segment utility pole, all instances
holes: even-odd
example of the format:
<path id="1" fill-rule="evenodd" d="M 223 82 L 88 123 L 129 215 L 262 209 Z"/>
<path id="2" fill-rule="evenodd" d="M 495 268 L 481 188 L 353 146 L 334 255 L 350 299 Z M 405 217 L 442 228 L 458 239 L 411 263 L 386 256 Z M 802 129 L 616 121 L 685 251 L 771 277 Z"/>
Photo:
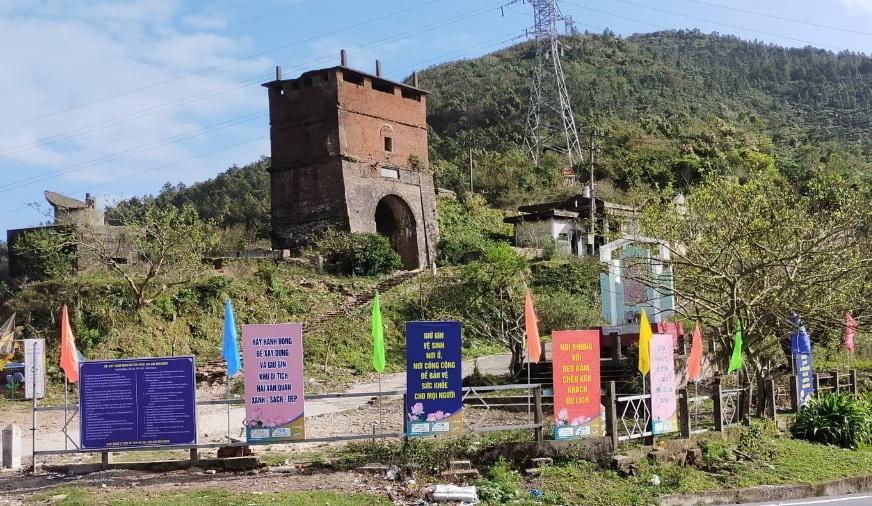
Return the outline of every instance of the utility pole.
<path id="1" fill-rule="evenodd" d="M 596 148 L 595 143 L 596 135 L 595 131 L 591 131 L 589 135 L 589 144 L 588 148 L 589 154 L 589 204 L 590 224 L 589 233 L 590 231 L 589 250 L 589 254 L 594 255 L 596 236 L 596 215 L 595 182 L 595 156 Z"/>
<path id="2" fill-rule="evenodd" d="M 534 9 L 534 32 L 536 59 L 534 66 L 530 94 L 530 99 L 525 129 L 526 143 L 535 165 L 539 165 L 541 155 L 545 148 L 556 149 L 565 153 L 571 167 L 583 162 L 581 146 L 570 104 L 570 98 L 566 85 L 561 61 L 562 45 L 559 40 L 556 25 L 558 20 L 567 20 L 561 14 L 556 0 L 529 0 Z M 567 27 L 574 27 L 570 17 Z M 566 148 L 556 148 L 559 141 Z"/>

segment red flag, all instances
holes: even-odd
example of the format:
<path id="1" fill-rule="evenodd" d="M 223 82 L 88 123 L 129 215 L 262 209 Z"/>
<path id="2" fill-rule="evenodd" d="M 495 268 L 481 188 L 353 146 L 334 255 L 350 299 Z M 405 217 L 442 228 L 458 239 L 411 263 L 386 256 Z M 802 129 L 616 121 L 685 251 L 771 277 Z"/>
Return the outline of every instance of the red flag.
<path id="1" fill-rule="evenodd" d="M 846 346 L 852 353 L 855 351 L 854 344 L 854 335 L 857 329 L 857 323 L 850 314 L 849 312 L 846 312 L 845 315 L 846 324 L 845 329 L 845 342 Z"/>
<path id="2" fill-rule="evenodd" d="M 699 322 L 697 319 L 692 339 L 692 343 L 690 353 L 688 359 L 687 372 L 689 381 L 692 381 L 696 379 L 700 376 L 702 367 L 702 337 Z"/>
<path id="3" fill-rule="evenodd" d="M 73 333 L 70 325 L 67 306 L 65 304 L 62 309 L 61 320 L 61 346 L 60 367 L 65 371 L 66 379 L 70 382 L 77 382 L 79 377 L 79 361 Z"/>
<path id="4" fill-rule="evenodd" d="M 538 363 L 541 355 L 541 347 L 537 323 L 537 319 L 529 290 L 527 290 L 525 304 L 525 325 L 527 338 L 528 355 L 532 363 Z"/>

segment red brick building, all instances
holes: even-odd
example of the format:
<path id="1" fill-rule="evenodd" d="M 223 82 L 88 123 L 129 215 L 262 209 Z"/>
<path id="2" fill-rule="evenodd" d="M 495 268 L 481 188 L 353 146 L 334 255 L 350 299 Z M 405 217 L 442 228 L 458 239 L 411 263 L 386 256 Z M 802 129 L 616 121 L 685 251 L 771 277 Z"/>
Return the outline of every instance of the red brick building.
<path id="1" fill-rule="evenodd" d="M 271 211 L 273 248 L 295 250 L 308 243 L 311 237 L 329 227 L 342 231 L 378 233 L 388 237 L 407 269 L 423 267 L 434 260 L 438 235 L 433 178 L 429 170 L 426 113 L 426 93 L 418 88 L 381 78 L 379 68 L 374 75 L 347 68 L 344 61 L 341 66 L 305 72 L 296 79 L 283 80 L 277 68 L 277 79 L 262 85 L 268 89 L 271 144 Z"/>

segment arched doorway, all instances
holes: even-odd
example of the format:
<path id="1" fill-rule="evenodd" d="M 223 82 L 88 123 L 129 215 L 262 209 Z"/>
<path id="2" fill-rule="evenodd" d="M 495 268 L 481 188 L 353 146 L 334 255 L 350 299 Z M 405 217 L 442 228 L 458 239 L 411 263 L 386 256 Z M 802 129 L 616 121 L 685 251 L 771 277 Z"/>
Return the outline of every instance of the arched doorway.
<path id="1" fill-rule="evenodd" d="M 420 268 L 418 249 L 415 218 L 410 208 L 403 199 L 395 195 L 388 195 L 381 199 L 376 207 L 375 214 L 376 229 L 377 233 L 388 238 L 393 248 L 401 257 L 404 268 L 408 270 Z"/>

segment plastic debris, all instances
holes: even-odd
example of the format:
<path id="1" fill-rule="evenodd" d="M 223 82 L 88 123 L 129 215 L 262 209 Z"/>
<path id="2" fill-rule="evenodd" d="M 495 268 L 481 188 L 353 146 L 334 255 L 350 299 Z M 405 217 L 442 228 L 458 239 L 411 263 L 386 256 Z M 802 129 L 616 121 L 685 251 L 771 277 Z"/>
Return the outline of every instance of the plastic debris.
<path id="1" fill-rule="evenodd" d="M 651 481 L 652 485 L 657 486 L 659 486 L 661 483 L 660 477 L 656 474 L 652 476 Z"/>
<path id="2" fill-rule="evenodd" d="M 464 487 L 453 485 L 435 485 L 430 495 L 432 500 L 437 502 L 448 501 L 471 502 L 473 503 L 478 501 L 476 486 L 464 486 Z"/>
<path id="3" fill-rule="evenodd" d="M 386 473 L 386 479 L 391 480 L 391 481 L 396 479 L 399 472 L 399 468 L 395 465 L 391 465 L 387 472 Z"/>
<path id="4" fill-rule="evenodd" d="M 544 496 L 543 492 L 539 490 L 535 489 L 531 489 L 533 490 L 530 490 L 530 495 L 533 497 L 540 498 Z"/>

